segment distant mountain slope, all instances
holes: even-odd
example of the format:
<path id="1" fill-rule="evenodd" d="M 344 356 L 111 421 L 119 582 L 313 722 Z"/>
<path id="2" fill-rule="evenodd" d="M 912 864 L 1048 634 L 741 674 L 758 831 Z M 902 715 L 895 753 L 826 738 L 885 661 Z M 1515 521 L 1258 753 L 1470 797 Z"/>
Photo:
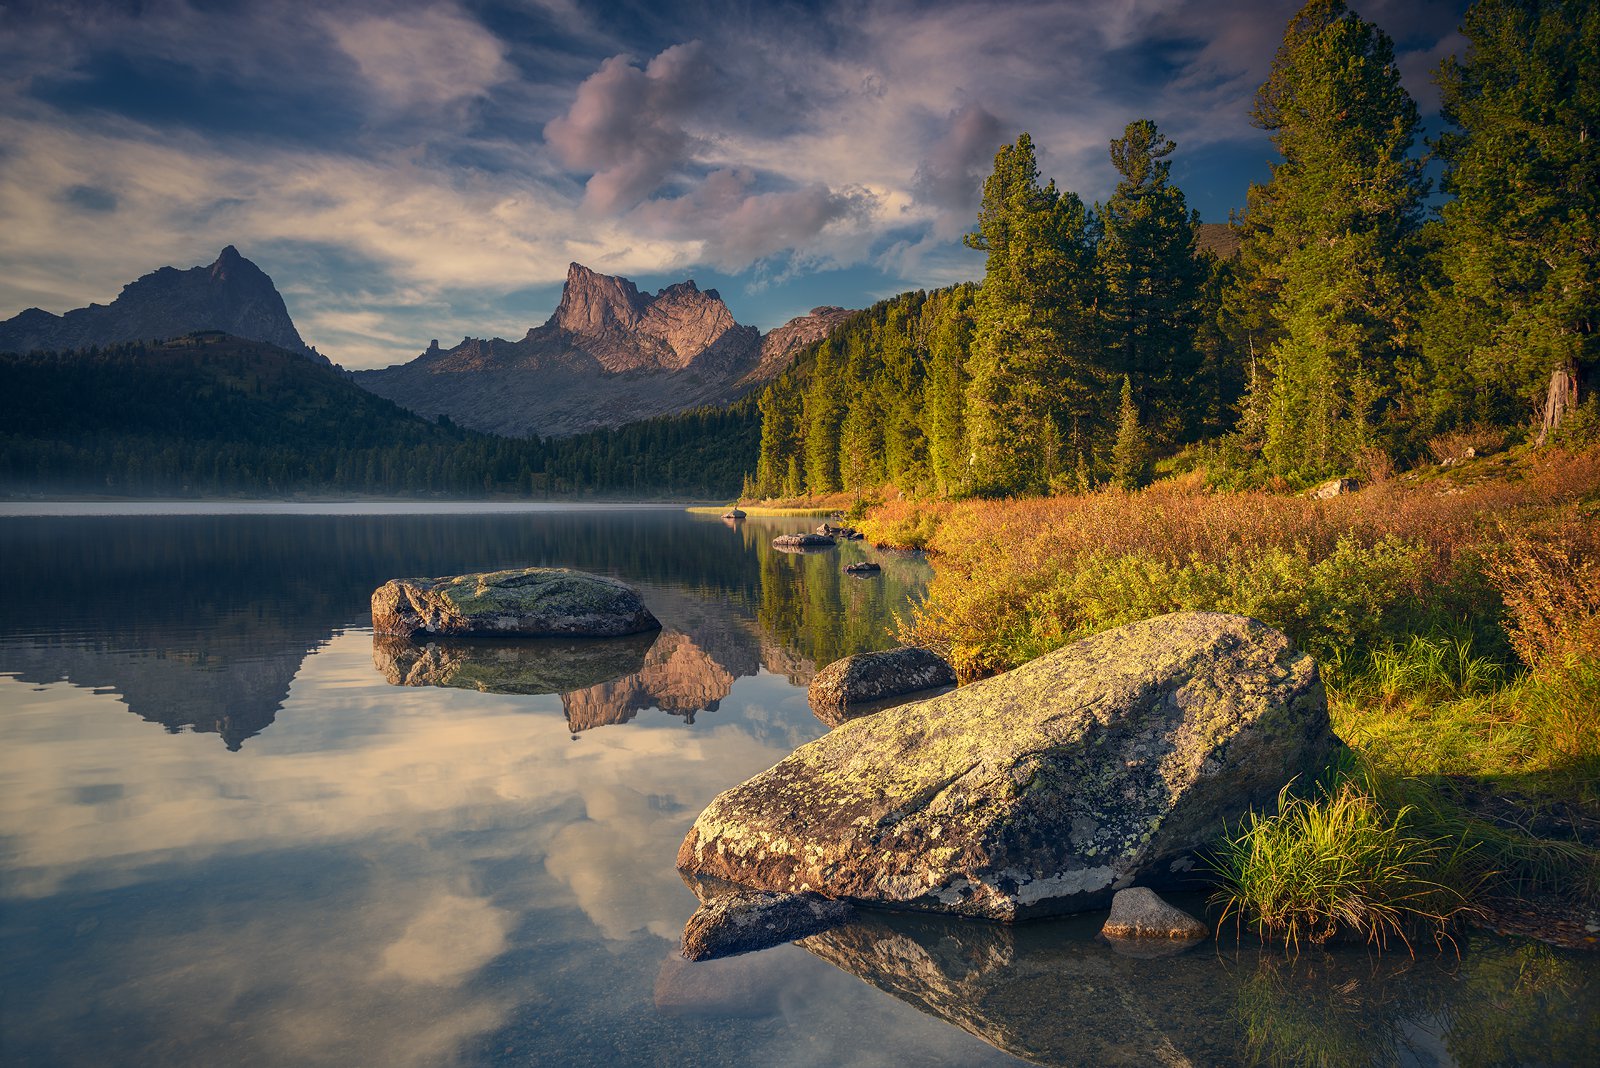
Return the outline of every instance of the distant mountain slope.
<path id="1" fill-rule="evenodd" d="M 34 307 L 0 323 L 0 352 L 59 351 L 183 336 L 197 331 L 216 330 L 249 340 L 267 343 L 325 364 L 329 361 L 304 344 L 271 278 L 229 244 L 212 264 L 185 270 L 165 266 L 128 284 L 110 305 L 93 304 L 58 316 Z"/>
<path id="2" fill-rule="evenodd" d="M 175 495 L 322 493 L 478 497 L 486 495 L 545 496 L 604 493 L 641 497 L 727 498 L 737 492 L 754 450 L 760 417 L 748 400 L 728 410 L 699 410 L 557 441 L 503 438 L 459 428 L 447 420 L 429 421 L 355 385 L 345 372 L 282 349 L 213 332 L 203 332 L 159 344 L 127 343 L 68 353 L 0 354 L 0 494 L 62 494 Z"/>
<path id="3" fill-rule="evenodd" d="M 1210 251 L 1220 259 L 1225 260 L 1238 257 L 1241 241 L 1239 234 L 1231 225 L 1219 223 L 1200 223 L 1196 229 L 1196 242 L 1199 248 Z"/>
<path id="4" fill-rule="evenodd" d="M 678 283 L 652 295 L 641 293 L 630 280 L 598 274 L 575 262 L 569 268 L 560 304 L 550 319 L 518 340 L 467 338 L 449 350 L 433 344 L 415 360 L 399 366 L 355 373 L 357 384 L 425 416 L 446 415 L 463 426 L 496 434 L 562 436 L 728 401 L 782 371 L 785 357 L 846 313 L 827 307 L 795 320 L 769 335 L 770 347 L 755 328 L 737 323 L 716 290 L 700 290 L 693 281 Z"/>
<path id="5" fill-rule="evenodd" d="M 824 338 L 856 313 L 852 310 L 831 306 L 812 308 L 808 315 L 794 318 L 762 337 L 760 358 L 756 367 L 741 380 L 741 384 L 763 384 L 776 378 L 787 368 L 802 348 Z"/>
<path id="6" fill-rule="evenodd" d="M 345 374 L 325 364 L 313 364 L 295 351 L 206 330 L 161 343 L 128 343 L 106 346 L 95 352 L 11 354 L 0 356 L 0 421 L 8 435 L 70 439 L 108 432 L 122 435 L 155 434 L 183 441 L 253 442 L 290 449 L 379 445 L 420 445 L 450 437 L 446 430 L 353 385 Z"/>

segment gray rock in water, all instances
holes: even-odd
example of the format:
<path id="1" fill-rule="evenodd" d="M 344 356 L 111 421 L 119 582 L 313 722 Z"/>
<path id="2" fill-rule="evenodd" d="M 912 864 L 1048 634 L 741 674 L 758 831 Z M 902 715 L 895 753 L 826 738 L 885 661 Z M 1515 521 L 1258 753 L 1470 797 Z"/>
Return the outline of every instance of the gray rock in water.
<path id="1" fill-rule="evenodd" d="M 373 627 L 378 634 L 474 637 L 615 637 L 659 629 L 660 625 L 633 588 L 615 580 L 568 569 L 530 568 L 441 578 L 391 580 L 372 594 Z"/>
<path id="2" fill-rule="evenodd" d="M 924 701 L 852 721 L 802 747 L 774 767 L 715 798 L 697 819 L 677 854 L 680 871 L 749 887 L 789 891 L 808 890 L 870 906 L 950 912 L 1004 921 L 1105 907 L 1117 888 L 1170 881 L 1249 807 L 1270 808 L 1286 781 L 1323 770 L 1336 746 L 1316 665 L 1280 632 L 1248 618 L 1216 613 L 1180 613 L 1125 626 L 1057 651 L 1003 675 Z"/>
<path id="3" fill-rule="evenodd" d="M 1134 938 L 1191 941 L 1202 939 L 1210 934 L 1205 925 L 1187 913 L 1167 903 L 1147 887 L 1131 887 L 1118 891 L 1113 897 L 1110 915 L 1102 929 L 1102 934 L 1109 938 Z"/>
<path id="4" fill-rule="evenodd" d="M 834 727 L 855 717 L 852 706 L 878 702 L 899 695 L 937 687 L 954 685 L 957 681 L 954 671 L 948 663 L 928 649 L 910 647 L 893 650 L 853 655 L 832 663 L 817 674 L 808 688 L 808 701 L 815 716 Z"/>
<path id="5" fill-rule="evenodd" d="M 836 545 L 836 540 L 828 535 L 805 533 L 778 535 L 772 541 L 772 547 L 786 550 L 816 548 L 826 548 Z"/>
<path id="6" fill-rule="evenodd" d="M 851 905 L 810 892 L 734 891 L 711 899 L 695 912 L 686 925 L 682 942 L 682 952 L 687 959 L 696 961 L 713 959 L 751 952 L 823 932 L 848 922 L 854 914 Z"/>

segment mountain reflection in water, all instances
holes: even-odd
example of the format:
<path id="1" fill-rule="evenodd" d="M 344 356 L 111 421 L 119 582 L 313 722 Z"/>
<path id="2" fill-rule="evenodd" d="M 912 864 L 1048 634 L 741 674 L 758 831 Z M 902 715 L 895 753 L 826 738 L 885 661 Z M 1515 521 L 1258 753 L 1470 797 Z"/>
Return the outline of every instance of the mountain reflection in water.
<path id="1" fill-rule="evenodd" d="M 552 511 L 506 515 L 235 515 L 42 517 L 0 519 L 0 574 L 9 610 L 0 617 L 7 672 L 40 685 L 61 680 L 119 694 L 130 711 L 169 730 L 217 734 L 232 751 L 272 725 L 306 656 L 346 628 L 367 626 L 370 591 L 389 579 L 525 566 L 567 566 L 621 577 L 641 587 L 651 608 L 679 638 L 613 671 L 598 663 L 630 646 L 593 650 L 592 672 L 576 664 L 586 657 L 575 648 L 563 657 L 574 677 L 540 677 L 555 661 L 451 646 L 414 657 L 402 650 L 374 647 L 374 663 L 393 681 L 471 687 L 499 693 L 564 693 L 616 682 L 605 692 L 574 694 L 569 708 L 574 730 L 623 721 L 654 706 L 693 723 L 695 713 L 715 708 L 735 679 L 753 675 L 763 666 L 803 686 L 819 666 L 850 653 L 894 644 L 892 610 L 916 597 L 930 571 L 920 559 L 889 562 L 882 584 L 851 590 L 842 581 L 841 566 L 869 555 L 855 543 L 818 558 L 788 559 L 770 547 L 770 538 L 794 525 L 792 520 L 752 520 L 734 526 L 668 509 L 630 511 Z"/>

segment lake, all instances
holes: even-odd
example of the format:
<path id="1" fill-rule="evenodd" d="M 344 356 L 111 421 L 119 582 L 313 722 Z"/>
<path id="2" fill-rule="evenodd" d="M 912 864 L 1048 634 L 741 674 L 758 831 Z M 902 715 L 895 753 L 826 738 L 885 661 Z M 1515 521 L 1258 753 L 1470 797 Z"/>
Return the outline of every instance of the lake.
<path id="1" fill-rule="evenodd" d="M 1315 949 L 1295 956 L 1228 936 L 1172 959 L 1125 956 L 1095 938 L 1101 916 L 1012 927 L 880 914 L 798 945 L 697 965 L 678 958 L 677 938 L 697 903 L 672 866 L 679 841 L 709 799 L 826 731 L 806 707 L 804 686 L 818 667 L 852 652 L 885 647 L 932 574 L 925 560 L 848 545 L 816 555 L 774 552 L 770 537 L 810 525 L 805 520 L 752 518 L 738 525 L 672 508 L 364 505 L 88 505 L 0 505 L 0 960 L 0 1062 L 22 1065 L 426 1065 L 1555 1064 L 1589 1063 L 1600 1036 L 1600 979 L 1594 957 L 1473 933 L 1454 954 Z M 634 583 L 665 627 L 659 635 L 607 643 L 455 644 L 426 657 L 371 634 L 368 597 L 385 579 L 532 565 L 574 566 Z M 880 577 L 843 576 L 843 563 L 877 559 Z"/>

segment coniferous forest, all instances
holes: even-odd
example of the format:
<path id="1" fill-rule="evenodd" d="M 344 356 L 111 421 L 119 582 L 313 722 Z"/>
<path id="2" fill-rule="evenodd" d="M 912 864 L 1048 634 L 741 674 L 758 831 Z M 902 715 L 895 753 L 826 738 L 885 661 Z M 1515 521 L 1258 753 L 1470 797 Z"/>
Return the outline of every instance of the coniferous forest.
<path id="1" fill-rule="evenodd" d="M 1600 433 L 1595 397 L 1600 301 L 1600 9 L 1582 0 L 1480 0 L 1464 17 L 1465 50 L 1436 69 L 1445 132 L 1426 140 L 1418 107 L 1401 83 L 1390 38 L 1337 0 L 1310 0 L 1290 22 L 1250 116 L 1279 152 L 1268 182 L 1252 186 L 1225 242 L 1196 240 L 1204 228 L 1171 175 L 1181 149 L 1149 119 L 1132 120 L 1108 148 L 1119 181 L 1105 203 L 1089 203 L 1043 176 L 1029 134 L 998 150 L 967 245 L 986 254 L 983 282 L 903 294 L 872 306 L 803 351 L 778 379 L 737 403 L 563 439 L 499 438 L 413 417 L 330 372 L 275 362 L 247 344 L 188 340 L 188 363 L 168 346 L 128 345 L 90 353 L 3 357 L 9 397 L 0 436 L 0 478 L 8 491 L 167 494 L 322 492 L 453 495 L 811 498 L 890 485 L 911 497 L 1009 496 L 1143 485 L 1159 467 L 1204 467 L 1213 486 L 1295 486 L 1414 465 L 1442 435 L 1587 442 Z"/>
<path id="2" fill-rule="evenodd" d="M 1466 16 L 1467 52 L 1437 69 L 1449 132 L 1428 143 L 1416 104 L 1401 84 L 1390 38 L 1336 0 L 1313 0 L 1291 21 L 1251 116 L 1270 135 L 1281 157 L 1234 223 L 1240 253 L 1222 258 L 1196 245 L 1197 219 L 1170 175 L 1177 146 L 1148 119 L 1131 122 L 1109 151 L 1120 180 L 1106 203 L 1091 205 L 1042 177 L 1029 135 L 999 149 L 969 246 L 987 253 L 983 284 L 901 296 L 876 305 L 806 355 L 760 396 L 761 443 L 747 495 L 795 497 L 890 483 L 913 495 L 1009 495 L 1141 484 L 1156 458 L 1184 451 L 1222 485 L 1301 484 L 1415 462 L 1441 434 L 1474 431 L 1593 438 L 1600 239 L 1600 12 L 1590 3 L 1482 1 Z M 1436 189 L 1424 173 L 1430 160 L 1443 167 Z"/>

